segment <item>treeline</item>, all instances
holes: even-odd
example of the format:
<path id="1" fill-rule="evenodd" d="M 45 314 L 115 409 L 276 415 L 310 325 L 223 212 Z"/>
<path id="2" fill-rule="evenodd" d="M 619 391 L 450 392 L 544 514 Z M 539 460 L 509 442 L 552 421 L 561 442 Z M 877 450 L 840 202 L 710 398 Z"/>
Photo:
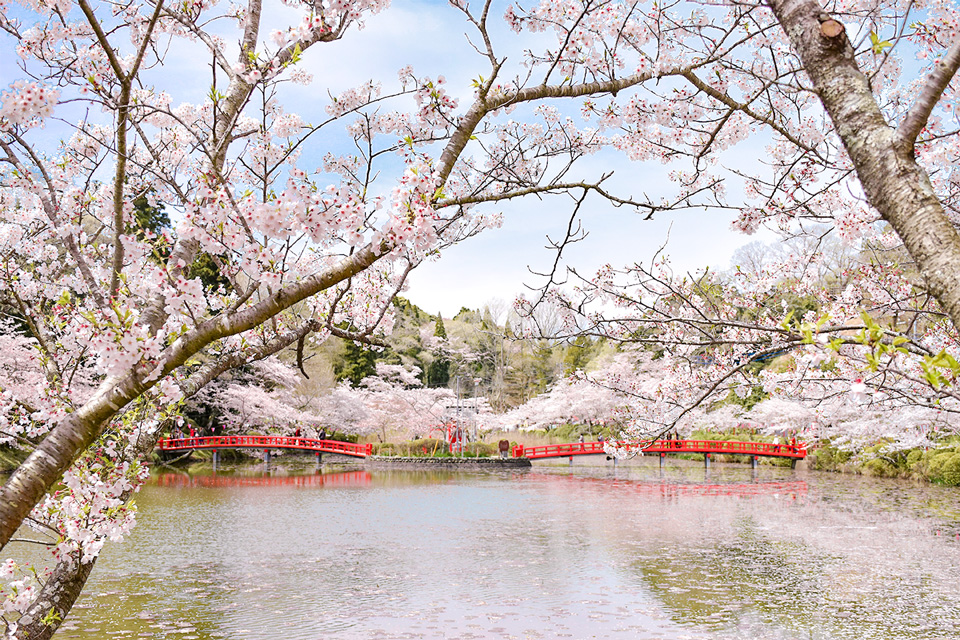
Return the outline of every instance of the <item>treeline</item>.
<path id="1" fill-rule="evenodd" d="M 418 378 L 425 387 L 458 389 L 463 397 L 486 397 L 495 411 L 501 412 L 520 405 L 546 390 L 558 379 L 579 369 L 586 370 L 597 360 L 614 352 L 616 348 L 604 340 L 581 337 L 568 341 L 560 341 L 522 337 L 521 321 L 506 304 L 493 303 L 480 310 L 462 308 L 452 319 L 430 314 L 403 297 L 394 299 L 395 323 L 392 333 L 384 340 L 386 346 L 369 346 L 334 337 L 326 340 L 305 357 L 305 369 L 317 386 L 329 388 L 342 381 L 357 385 L 366 377 L 375 375 L 377 362 L 419 368 Z"/>

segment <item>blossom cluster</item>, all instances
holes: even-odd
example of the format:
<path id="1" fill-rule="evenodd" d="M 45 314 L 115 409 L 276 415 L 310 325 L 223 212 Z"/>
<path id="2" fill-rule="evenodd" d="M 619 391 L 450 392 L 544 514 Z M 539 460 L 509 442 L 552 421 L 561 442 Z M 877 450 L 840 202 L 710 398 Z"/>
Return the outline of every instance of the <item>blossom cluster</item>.
<path id="1" fill-rule="evenodd" d="M 81 563 L 88 563 L 96 558 L 107 540 L 120 541 L 132 529 L 136 521 L 136 506 L 124 499 L 125 495 L 137 490 L 147 477 L 148 470 L 137 461 L 132 462 L 120 459 L 118 447 L 122 446 L 118 440 L 107 438 L 100 447 L 90 453 L 63 475 L 63 488 L 51 493 L 34 510 L 33 519 L 60 535 L 55 553 L 59 557 L 74 555 Z"/>
<path id="2" fill-rule="evenodd" d="M 0 116 L 5 122 L 7 127 L 17 125 L 28 127 L 34 127 L 41 126 L 44 119 L 52 115 L 59 99 L 59 90 L 44 86 L 38 83 L 24 80 L 18 80 L 11 85 L 9 89 L 0 93 Z"/>

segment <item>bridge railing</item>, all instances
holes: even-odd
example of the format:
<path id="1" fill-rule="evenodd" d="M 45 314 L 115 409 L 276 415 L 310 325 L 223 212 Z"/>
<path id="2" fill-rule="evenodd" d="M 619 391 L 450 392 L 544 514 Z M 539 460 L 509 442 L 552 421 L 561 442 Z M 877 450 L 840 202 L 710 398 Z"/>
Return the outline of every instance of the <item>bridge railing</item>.
<path id="1" fill-rule="evenodd" d="M 529 447 L 518 445 L 513 450 L 513 457 L 540 458 L 598 454 L 604 454 L 606 444 L 622 449 L 647 453 L 709 453 L 794 458 L 804 458 L 807 452 L 805 443 L 783 444 L 760 442 L 723 441 L 701 440 L 656 440 L 649 441 L 600 443 L 602 442 L 567 443 Z"/>
<path id="2" fill-rule="evenodd" d="M 240 448 L 281 449 L 291 449 L 341 454 L 362 457 L 372 455 L 372 443 L 361 444 L 332 440 L 320 440 L 298 437 L 251 435 L 225 435 L 221 436 L 208 436 L 160 439 L 157 444 L 157 449 L 161 451 L 181 451 L 199 449 Z"/>

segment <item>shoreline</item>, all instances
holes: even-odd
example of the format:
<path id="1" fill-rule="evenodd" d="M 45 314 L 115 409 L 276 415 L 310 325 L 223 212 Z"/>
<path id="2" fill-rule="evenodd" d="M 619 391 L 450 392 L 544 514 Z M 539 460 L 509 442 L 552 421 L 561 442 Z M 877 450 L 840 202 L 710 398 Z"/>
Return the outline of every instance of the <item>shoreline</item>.
<path id="1" fill-rule="evenodd" d="M 533 465 L 528 458 L 492 458 L 486 457 L 476 458 L 466 457 L 462 458 L 448 457 L 405 457 L 383 456 L 369 456 L 362 461 L 362 466 L 372 468 L 421 468 L 425 467 L 434 468 L 439 467 L 462 468 L 482 468 L 486 469 L 503 468 L 509 469 L 524 468 L 529 468 Z"/>

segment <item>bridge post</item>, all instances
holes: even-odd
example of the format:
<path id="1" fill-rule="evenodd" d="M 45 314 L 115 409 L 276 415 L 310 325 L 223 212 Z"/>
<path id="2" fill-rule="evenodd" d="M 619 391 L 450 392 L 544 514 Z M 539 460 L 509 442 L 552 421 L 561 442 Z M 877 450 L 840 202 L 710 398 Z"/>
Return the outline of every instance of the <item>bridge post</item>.
<path id="1" fill-rule="evenodd" d="M 266 465 L 270 464 L 271 455 L 270 457 L 270 450 L 265 448 L 264 453 L 264 461 Z"/>
<path id="2" fill-rule="evenodd" d="M 219 463 L 219 451 L 215 449 L 214 449 L 212 453 L 213 453 L 213 457 L 212 462 L 214 471 L 216 471 L 218 467 Z"/>
<path id="3" fill-rule="evenodd" d="M 574 460 L 572 455 L 570 456 L 569 457 L 569 466 L 573 466 L 573 462 Z"/>
<path id="4" fill-rule="evenodd" d="M 751 456 L 751 469 L 756 470 L 758 467 L 758 462 L 759 456 Z"/>
<path id="5" fill-rule="evenodd" d="M 319 469 L 322 463 L 322 452 L 318 451 L 316 453 L 316 465 Z"/>
<path id="6" fill-rule="evenodd" d="M 796 469 L 797 461 L 797 460 L 798 459 L 795 458 L 791 459 L 791 467 L 792 469 Z"/>
<path id="7" fill-rule="evenodd" d="M 665 464 L 665 458 L 666 454 L 662 452 L 659 455 L 659 465 L 662 470 Z"/>
<path id="8" fill-rule="evenodd" d="M 705 452 L 704 457 L 705 468 L 709 470 L 711 463 L 711 455 L 710 453 L 706 453 Z"/>

